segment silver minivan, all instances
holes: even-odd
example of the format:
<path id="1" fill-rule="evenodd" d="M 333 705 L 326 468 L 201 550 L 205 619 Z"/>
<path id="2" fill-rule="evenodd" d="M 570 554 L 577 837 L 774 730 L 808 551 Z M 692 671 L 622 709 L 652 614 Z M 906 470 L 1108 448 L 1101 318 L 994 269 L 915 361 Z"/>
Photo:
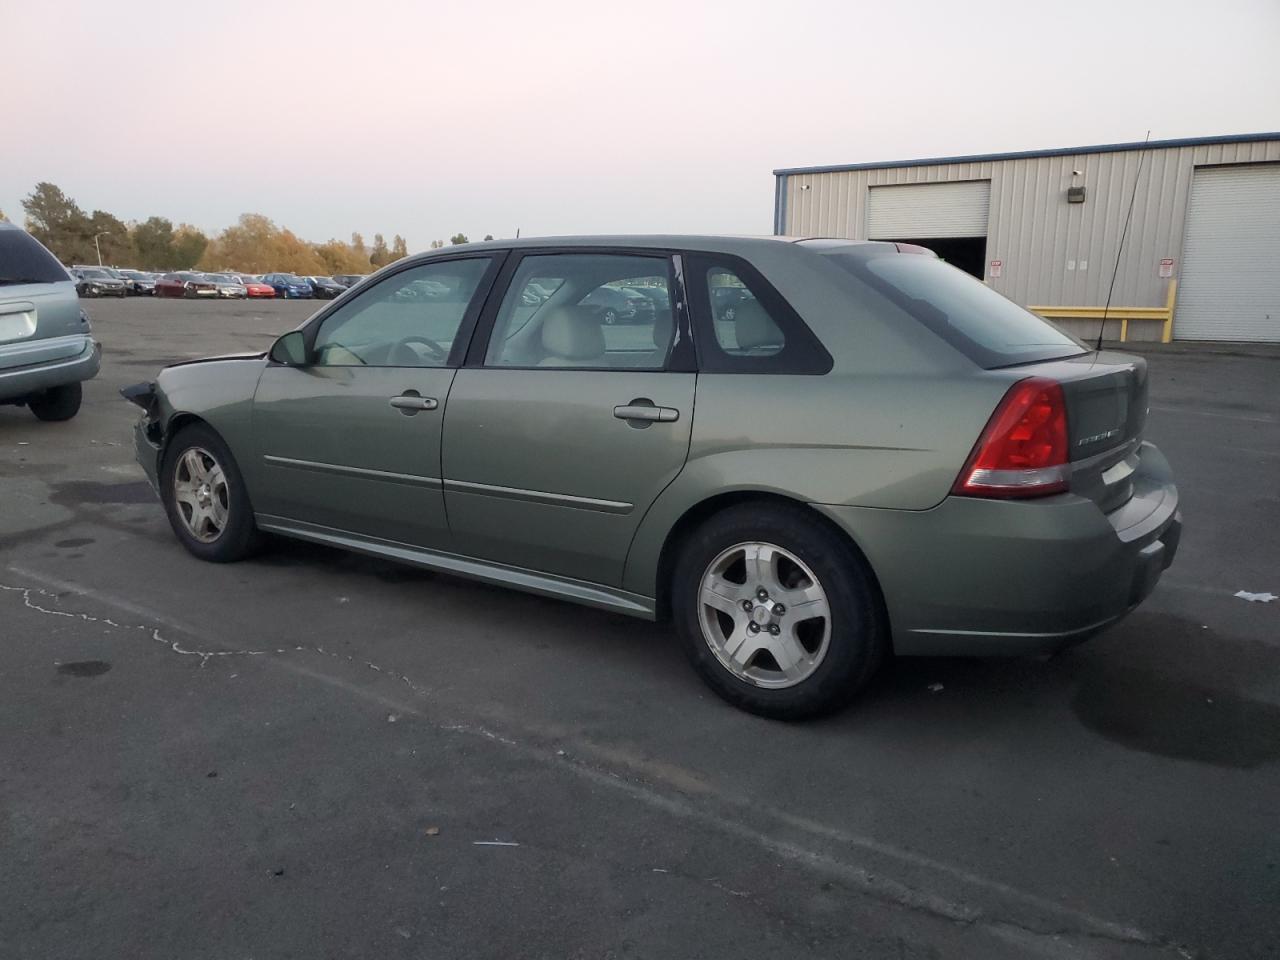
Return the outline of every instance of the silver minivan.
<path id="1" fill-rule="evenodd" d="M 57 421 L 72 419 L 81 406 L 82 382 L 93 378 L 99 370 L 101 347 L 92 337 L 89 318 L 80 307 L 75 282 L 62 265 L 47 249 L 25 231 L 11 223 L 0 221 L 0 404 L 26 405 L 40 420 Z"/>

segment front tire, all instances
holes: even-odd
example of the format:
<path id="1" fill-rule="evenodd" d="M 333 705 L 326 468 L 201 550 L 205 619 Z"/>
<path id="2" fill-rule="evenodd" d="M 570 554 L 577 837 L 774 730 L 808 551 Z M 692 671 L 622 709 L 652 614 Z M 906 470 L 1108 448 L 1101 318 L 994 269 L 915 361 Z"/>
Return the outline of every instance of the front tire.
<path id="1" fill-rule="evenodd" d="M 196 424 L 181 429 L 168 446 L 161 474 L 161 495 L 170 524 L 180 542 L 193 555 L 203 560 L 220 563 L 233 562 L 246 558 L 260 549 L 264 538 L 254 523 L 253 512 L 242 476 L 231 452 L 218 434 L 206 425 Z"/>
<path id="2" fill-rule="evenodd" d="M 77 382 L 48 389 L 27 402 L 27 406 L 36 417 L 42 421 L 57 422 L 71 420 L 78 412 L 82 403 L 82 385 Z"/>
<path id="3" fill-rule="evenodd" d="M 674 618 L 687 656 L 707 684 L 726 701 L 751 713 L 782 720 L 800 720 L 833 712 L 849 703 L 877 670 L 888 647 L 888 632 L 879 589 L 866 562 L 855 548 L 805 507 L 754 503 L 732 507 L 706 521 L 686 541 L 676 563 L 671 595 Z"/>

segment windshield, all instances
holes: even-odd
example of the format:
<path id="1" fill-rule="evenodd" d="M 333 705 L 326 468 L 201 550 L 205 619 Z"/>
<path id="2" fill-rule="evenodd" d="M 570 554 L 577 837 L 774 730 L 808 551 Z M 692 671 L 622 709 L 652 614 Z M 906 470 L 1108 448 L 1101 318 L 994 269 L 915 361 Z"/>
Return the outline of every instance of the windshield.
<path id="1" fill-rule="evenodd" d="M 987 369 L 1073 356 L 1088 352 L 1084 344 L 1055 325 L 1022 308 L 972 276 L 932 256 L 899 253 L 895 250 L 865 252 L 839 248 L 823 254 L 832 262 L 862 280 L 974 362 Z"/>
<path id="2" fill-rule="evenodd" d="M 113 279 L 105 270 L 97 269 L 85 269 L 81 271 L 83 276 L 87 278 L 98 279 Z"/>
<path id="3" fill-rule="evenodd" d="M 0 233 L 0 285 L 8 285 L 28 283 L 50 283 L 69 281 L 69 276 L 58 260 L 31 236 L 20 230 L 2 229 Z"/>

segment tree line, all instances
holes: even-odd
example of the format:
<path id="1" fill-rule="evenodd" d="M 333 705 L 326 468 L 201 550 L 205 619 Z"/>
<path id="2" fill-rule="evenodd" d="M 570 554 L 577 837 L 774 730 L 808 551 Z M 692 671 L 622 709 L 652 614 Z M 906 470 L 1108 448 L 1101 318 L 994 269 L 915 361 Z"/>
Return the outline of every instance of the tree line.
<path id="1" fill-rule="evenodd" d="M 243 213 L 235 224 L 210 237 L 196 227 L 158 216 L 127 223 L 107 211 L 97 210 L 87 213 L 55 184 L 41 181 L 22 202 L 27 230 L 65 264 L 97 263 L 100 249 L 102 264 L 158 270 L 234 270 L 256 273 L 279 271 L 305 275 L 364 274 L 408 255 L 406 238 L 396 233 L 389 245 L 381 233 L 376 233 L 370 246 L 359 232 L 353 232 L 349 242 L 333 239 L 321 243 L 307 242 L 262 214 Z M 467 243 L 469 238 L 459 233 L 450 238 L 450 244 Z M 431 248 L 444 247 L 444 241 L 431 241 Z"/>

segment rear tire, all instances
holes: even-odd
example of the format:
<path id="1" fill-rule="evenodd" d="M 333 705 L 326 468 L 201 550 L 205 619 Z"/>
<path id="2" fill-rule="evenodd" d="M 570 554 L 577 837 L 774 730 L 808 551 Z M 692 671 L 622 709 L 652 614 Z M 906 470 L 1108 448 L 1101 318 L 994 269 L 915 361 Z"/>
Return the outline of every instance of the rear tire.
<path id="1" fill-rule="evenodd" d="M 671 595 L 675 624 L 692 665 L 711 688 L 726 701 L 749 712 L 779 720 L 801 720 L 833 712 L 849 703 L 878 669 L 889 646 L 887 621 L 878 587 L 867 562 L 851 544 L 804 506 L 751 503 L 732 507 L 710 518 L 686 540 L 675 565 Z"/>
<path id="2" fill-rule="evenodd" d="M 254 522 L 253 511 L 241 473 L 229 448 L 213 429 L 203 424 L 193 424 L 182 429 L 168 444 L 160 477 L 161 497 L 171 526 L 178 539 L 190 553 L 202 560 L 219 563 L 234 562 L 249 557 L 261 549 L 264 538 Z"/>
<path id="3" fill-rule="evenodd" d="M 78 413 L 82 403 L 82 385 L 78 382 L 48 389 L 27 402 L 27 406 L 36 417 L 43 421 L 56 422 L 70 420 Z"/>

